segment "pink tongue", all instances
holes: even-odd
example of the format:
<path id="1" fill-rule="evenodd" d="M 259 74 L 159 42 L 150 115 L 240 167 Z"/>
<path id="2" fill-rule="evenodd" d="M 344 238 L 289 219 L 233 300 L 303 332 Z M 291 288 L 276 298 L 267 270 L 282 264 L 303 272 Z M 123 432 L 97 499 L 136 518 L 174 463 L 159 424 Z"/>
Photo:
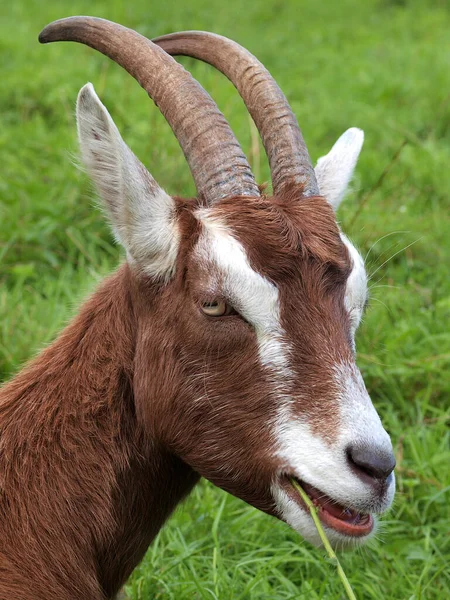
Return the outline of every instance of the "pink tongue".
<path id="1" fill-rule="evenodd" d="M 312 486 L 303 484 L 305 489 L 315 505 L 320 509 L 328 513 L 334 517 L 342 521 L 354 524 L 359 524 L 362 519 L 363 521 L 365 516 L 358 512 L 350 508 L 344 506 L 334 501 Z"/>
<path id="2" fill-rule="evenodd" d="M 315 503 L 323 510 L 327 512 L 333 516 L 343 521 L 356 524 L 361 520 L 361 514 L 349 508 L 343 506 L 330 500 L 325 500 L 322 502 L 318 502 L 316 499 Z"/>

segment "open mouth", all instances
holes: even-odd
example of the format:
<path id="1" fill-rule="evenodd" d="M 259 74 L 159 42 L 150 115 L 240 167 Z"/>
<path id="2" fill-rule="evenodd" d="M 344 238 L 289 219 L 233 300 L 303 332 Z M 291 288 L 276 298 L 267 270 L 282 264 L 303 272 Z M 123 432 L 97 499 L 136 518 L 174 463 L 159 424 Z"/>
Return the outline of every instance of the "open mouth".
<path id="1" fill-rule="evenodd" d="M 351 537 L 362 537 L 370 534 L 374 527 L 374 520 L 371 514 L 363 513 L 356 511 L 337 502 L 313 486 L 295 478 L 309 497 L 317 509 L 318 516 L 324 525 L 344 535 Z M 290 497 L 306 511 L 310 512 L 297 491 L 292 485 L 289 479 L 287 479 L 284 488 Z"/>

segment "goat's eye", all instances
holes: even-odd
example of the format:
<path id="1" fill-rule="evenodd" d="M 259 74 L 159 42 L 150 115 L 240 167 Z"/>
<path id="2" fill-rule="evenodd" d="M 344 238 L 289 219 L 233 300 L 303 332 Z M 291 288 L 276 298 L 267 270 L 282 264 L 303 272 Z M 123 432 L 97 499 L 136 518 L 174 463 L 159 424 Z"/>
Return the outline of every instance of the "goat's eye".
<path id="1" fill-rule="evenodd" d="M 220 317 L 229 315 L 235 313 L 234 309 L 228 304 L 222 300 L 215 300 L 208 302 L 204 302 L 201 307 L 203 313 L 209 316 L 216 317 Z"/>

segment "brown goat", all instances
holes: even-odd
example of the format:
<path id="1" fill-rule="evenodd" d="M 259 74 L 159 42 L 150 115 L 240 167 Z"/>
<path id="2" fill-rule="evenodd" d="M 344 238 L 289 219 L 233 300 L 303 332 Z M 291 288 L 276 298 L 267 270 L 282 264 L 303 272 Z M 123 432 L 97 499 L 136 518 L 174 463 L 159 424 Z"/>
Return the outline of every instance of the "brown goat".
<path id="1" fill-rule="evenodd" d="M 0 390 L 0 600 L 98 600 L 114 597 L 174 508 L 202 476 L 254 506 L 287 522 L 308 540 L 318 544 L 315 528 L 289 478 L 297 477 L 320 509 L 320 516 L 333 543 L 351 545 L 367 540 L 375 528 L 374 514 L 388 509 L 394 493 L 394 460 L 390 441 L 371 402 L 354 361 L 354 337 L 367 297 L 366 275 L 360 255 L 338 228 L 334 214 L 350 179 L 363 142 L 361 130 L 348 130 L 314 170 L 293 113 L 272 77 L 250 53 L 228 39 L 198 31 L 175 34 L 151 42 L 134 32 L 99 18 L 76 17 L 55 22 L 42 31 L 40 41 L 74 40 L 92 46 L 118 62 L 140 82 L 164 114 L 183 148 L 198 190 L 198 198 L 184 201 L 166 194 L 127 147 L 90 83 L 81 88 L 76 115 L 82 156 L 102 198 L 117 238 L 127 251 L 127 262 L 103 283 L 57 340 Z M 209 62 L 232 79 L 260 130 L 271 167 L 274 196 L 262 195 L 239 144 L 212 99 L 169 54 L 187 54 Z"/>

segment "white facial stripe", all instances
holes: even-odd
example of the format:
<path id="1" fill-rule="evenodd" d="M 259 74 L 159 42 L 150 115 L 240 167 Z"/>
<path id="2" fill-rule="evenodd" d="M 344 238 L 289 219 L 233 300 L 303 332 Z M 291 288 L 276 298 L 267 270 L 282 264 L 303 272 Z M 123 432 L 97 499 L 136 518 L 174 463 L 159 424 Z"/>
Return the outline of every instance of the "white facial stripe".
<path id="1" fill-rule="evenodd" d="M 284 370 L 288 368 L 285 348 L 283 340 L 283 330 L 280 324 L 280 314 L 278 290 L 272 283 L 251 268 L 246 253 L 240 242 L 231 235 L 226 226 L 218 219 L 212 216 L 209 209 L 198 210 L 196 215 L 204 226 L 204 231 L 198 243 L 197 251 L 205 262 L 214 264 L 221 273 L 221 290 L 245 319 L 255 327 L 261 361 L 265 365 Z M 218 286 L 212 279 L 209 283 L 212 289 Z"/>
<path id="2" fill-rule="evenodd" d="M 340 364 L 335 367 L 335 383 L 338 390 L 339 415 L 335 423 L 337 436 L 332 445 L 313 431 L 306 418 L 300 419 L 295 415 L 293 398 L 279 408 L 276 435 L 283 472 L 294 475 L 312 485 L 344 505 L 350 505 L 367 512 L 383 512 L 391 505 L 395 491 L 395 479 L 393 478 L 383 498 L 374 497 L 371 489 L 353 473 L 348 463 L 346 450 L 351 444 L 366 443 L 381 451 L 391 452 L 391 442 L 370 399 L 359 371 L 354 364 Z M 344 234 L 340 234 L 350 253 L 353 268 L 347 282 L 345 303 L 350 316 L 353 335 L 360 322 L 367 297 L 367 278 L 362 257 Z M 285 492 L 280 486 L 274 483 L 272 491 L 279 511 L 285 521 L 312 543 L 319 544 L 319 540 L 311 519 Z M 334 545 L 354 545 L 364 540 L 351 541 L 328 527 L 327 534 Z"/>
<path id="3" fill-rule="evenodd" d="M 335 372 L 336 381 L 339 391 L 339 417 L 336 421 L 336 440 L 330 445 L 320 436 L 314 433 L 306 419 L 300 419 L 294 415 L 293 406 L 285 406 L 279 410 L 277 424 L 278 456 L 281 460 L 285 470 L 319 489 L 344 505 L 356 506 L 360 510 L 378 512 L 386 510 L 391 504 L 395 488 L 394 480 L 390 485 L 384 498 L 374 500 L 371 489 L 353 473 L 347 461 L 346 450 L 350 444 L 365 442 L 376 447 L 381 451 L 391 451 L 390 438 L 382 426 L 380 419 L 368 395 L 359 371 L 353 364 L 336 365 Z"/>
<path id="4" fill-rule="evenodd" d="M 395 481 L 394 477 L 383 498 L 373 498 L 372 490 L 359 479 L 351 470 L 347 461 L 346 448 L 352 443 L 365 442 L 376 445 L 381 449 L 390 450 L 391 442 L 369 397 L 358 369 L 353 365 L 336 365 L 335 376 L 339 391 L 339 417 L 334 421 L 338 435 L 336 441 L 331 445 L 313 431 L 306 419 L 301 420 L 295 415 L 294 399 L 284 396 L 278 412 L 276 427 L 276 437 L 278 444 L 278 454 L 284 474 L 291 474 L 310 484 L 344 505 L 355 506 L 360 510 L 373 513 L 384 512 L 392 503 L 395 492 Z M 278 510 L 283 520 L 307 540 L 317 546 L 322 545 L 316 528 L 309 514 L 290 498 L 278 483 L 274 482 L 272 492 Z M 356 546 L 365 542 L 367 538 L 349 538 L 325 526 L 328 539 L 334 547 Z M 369 536 L 375 535 L 376 527 Z"/>
<path id="5" fill-rule="evenodd" d="M 336 382 L 340 391 L 340 402 L 341 424 L 339 431 L 339 441 L 340 445 L 357 442 L 365 442 L 376 447 L 381 451 L 391 452 L 392 448 L 390 438 L 383 426 L 379 416 L 373 405 L 360 372 L 354 364 L 343 364 L 336 365 L 335 370 Z"/>
<path id="6" fill-rule="evenodd" d="M 211 291 L 224 293 L 240 313 L 255 327 L 261 363 L 270 368 L 272 391 L 278 398 L 277 421 L 272 425 L 277 445 L 281 472 L 292 474 L 318 488 L 344 505 L 356 506 L 360 510 L 375 512 L 386 510 L 392 501 L 395 485 L 391 484 L 384 498 L 374 500 L 372 490 L 351 471 L 346 458 L 346 449 L 350 443 L 375 439 L 386 447 L 390 441 L 369 398 L 357 369 L 350 365 L 337 365 L 334 376 L 339 392 L 340 415 L 336 420 L 337 436 L 332 446 L 322 437 L 314 433 L 307 421 L 307 415 L 301 420 L 294 412 L 296 403 L 302 401 L 284 392 L 292 380 L 292 371 L 289 365 L 289 350 L 285 334 L 281 326 L 278 290 L 274 285 L 251 268 L 244 249 L 221 221 L 213 217 L 209 209 L 201 209 L 196 215 L 204 226 L 196 251 L 207 265 L 212 263 L 219 273 L 220 281 L 215 281 L 213 271 L 210 276 L 209 287 Z M 310 517 L 274 482 L 272 492 L 277 508 L 285 521 L 312 543 L 319 544 L 315 527 Z M 354 265 L 346 298 L 349 310 L 364 306 L 366 282 L 363 262 L 356 250 L 345 238 L 344 242 L 349 248 Z M 358 543 L 328 528 L 327 535 L 335 545 L 354 545 Z"/>
<path id="7" fill-rule="evenodd" d="M 352 327 L 352 332 L 354 334 L 361 320 L 363 313 L 365 304 L 367 300 L 367 277 L 363 260 L 360 254 L 355 247 L 345 235 L 341 232 L 341 239 L 349 251 L 352 262 L 352 270 L 346 284 L 345 299 L 345 306 L 349 313 Z"/>

